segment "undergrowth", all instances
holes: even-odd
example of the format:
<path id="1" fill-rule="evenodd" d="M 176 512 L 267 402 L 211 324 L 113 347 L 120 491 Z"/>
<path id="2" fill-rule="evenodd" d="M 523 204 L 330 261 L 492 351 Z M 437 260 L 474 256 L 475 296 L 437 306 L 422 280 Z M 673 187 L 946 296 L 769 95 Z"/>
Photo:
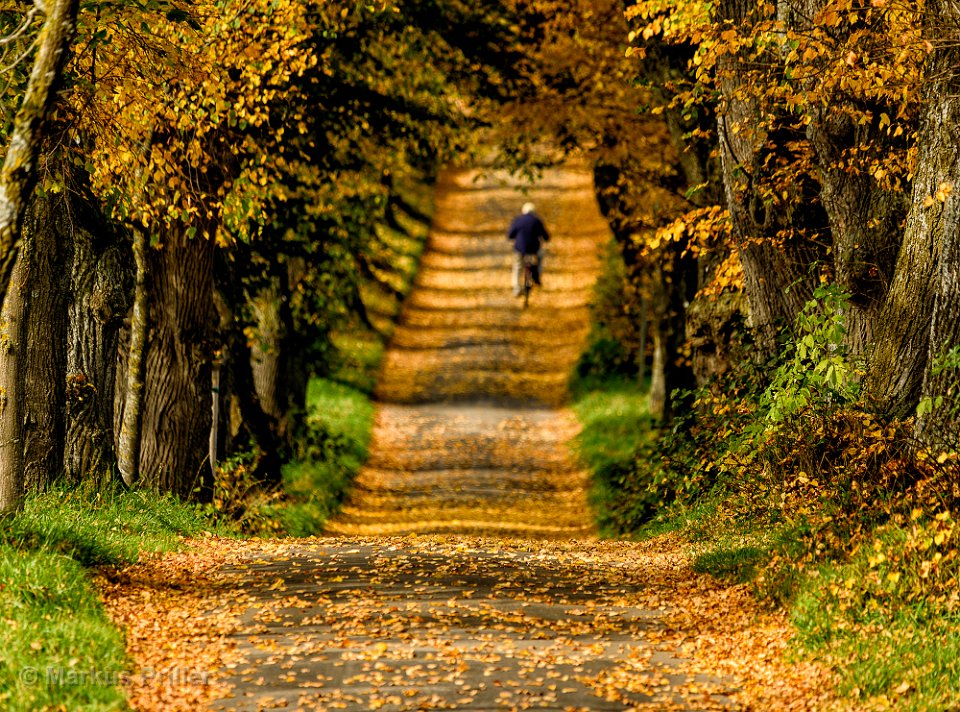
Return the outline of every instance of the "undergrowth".
<path id="1" fill-rule="evenodd" d="M 432 188 L 424 179 L 406 185 L 405 209 L 397 211 L 391 224 L 378 226 L 376 246 L 384 267 L 377 270 L 378 277 L 360 281 L 360 309 L 344 317 L 343 321 L 325 332 L 325 341 L 313 350 L 320 355 L 311 367 L 314 375 L 308 383 L 304 410 L 291 419 L 295 424 L 281 469 L 280 487 L 265 487 L 255 474 L 261 451 L 242 452 L 219 465 L 213 513 L 230 520 L 248 534 L 258 536 L 309 536 L 321 533 L 327 520 L 337 513 L 354 478 L 365 461 L 373 425 L 374 408 L 372 398 L 386 346 L 398 322 L 404 298 L 412 287 L 426 240 L 432 206 Z"/>
<path id="2" fill-rule="evenodd" d="M 678 416 L 669 428 L 632 437 L 633 455 L 617 452 L 612 476 L 599 474 L 604 531 L 642 538 L 670 528 L 684 531 L 695 553 L 694 569 L 751 586 L 759 596 L 787 609 L 797 629 L 797 651 L 832 665 L 838 674 L 838 690 L 851 709 L 942 710 L 960 708 L 960 467 L 957 442 L 917 443 L 912 421 L 881 421 L 860 398 L 861 366 L 845 354 L 842 315 L 847 297 L 831 285 L 820 288 L 799 318 L 794 334 L 771 362 L 758 363 L 745 336 L 731 346 L 735 367 L 690 395 L 691 410 Z M 957 416 L 960 377 L 943 394 L 923 400 L 918 416 Z M 941 356 L 942 371 L 960 375 L 960 358 L 952 352 Z M 611 468 L 611 464 L 586 458 L 592 466 Z"/>
<path id="3" fill-rule="evenodd" d="M 302 443 L 298 459 L 283 466 L 285 500 L 273 510 L 281 530 L 292 536 L 309 536 L 322 531 L 323 524 L 337 511 L 354 477 L 366 459 L 373 422 L 374 406 L 368 394 L 352 387 L 324 379 L 313 379 L 308 387 L 307 402 L 308 411 L 305 430 L 308 435 Z"/>
<path id="4" fill-rule="evenodd" d="M 174 550 L 184 536 L 197 536 L 205 532 L 228 533 L 200 509 L 173 499 L 137 491 L 117 494 L 92 493 L 77 489 L 61 488 L 27 497 L 22 512 L 0 521 L 0 671 L 0 708 L 13 711 L 58 710 L 115 710 L 128 708 L 120 684 L 129 666 L 122 634 L 110 622 L 87 572 L 90 567 L 106 565 L 118 566 L 135 562 L 141 553 Z"/>
<path id="5" fill-rule="evenodd" d="M 634 458 L 638 450 L 649 443 L 650 427 L 646 391 L 636 379 L 619 375 L 595 375 L 575 380 L 572 390 L 572 406 L 583 427 L 575 442 L 575 446 L 580 457 L 593 474 L 590 492 L 590 499 L 601 534 L 605 536 L 615 536 L 621 533 L 615 513 L 622 503 L 641 510 L 633 516 L 640 516 L 649 510 L 650 498 L 634 497 L 627 500 L 622 497 L 623 490 L 630 486 L 630 478 L 634 468 Z"/>

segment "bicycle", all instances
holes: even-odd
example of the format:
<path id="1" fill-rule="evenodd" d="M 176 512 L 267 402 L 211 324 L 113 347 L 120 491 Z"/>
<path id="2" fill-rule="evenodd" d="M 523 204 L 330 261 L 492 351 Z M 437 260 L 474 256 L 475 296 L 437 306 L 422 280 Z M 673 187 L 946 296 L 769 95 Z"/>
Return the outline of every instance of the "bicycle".
<path id="1" fill-rule="evenodd" d="M 537 282 L 535 273 L 538 263 L 538 256 L 535 254 L 526 254 L 522 256 L 523 279 L 522 285 L 523 305 L 524 309 L 528 306 L 530 293 L 533 287 Z"/>

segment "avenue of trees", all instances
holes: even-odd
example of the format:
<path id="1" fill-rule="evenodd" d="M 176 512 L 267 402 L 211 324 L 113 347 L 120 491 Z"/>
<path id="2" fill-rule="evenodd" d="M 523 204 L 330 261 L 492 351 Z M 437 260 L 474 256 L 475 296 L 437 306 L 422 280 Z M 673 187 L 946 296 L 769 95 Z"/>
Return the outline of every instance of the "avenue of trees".
<path id="1" fill-rule="evenodd" d="M 494 46 L 512 35 L 505 8 L 457 2 L 314 2 L 255 0 L 47 2 L 9 2 L 3 9 L 7 154 L 3 173 L 0 236 L 5 331 L 0 366 L 3 396 L 0 418 L 0 510 L 16 509 L 24 493 L 55 481 L 134 484 L 193 498 L 209 498 L 217 461 L 242 449 L 260 452 L 257 475 L 266 482 L 278 480 L 280 459 L 297 434 L 309 376 L 325 368 L 333 329 L 377 325 L 369 287 L 391 291 L 389 228 L 420 215 L 405 197 L 410 184 L 430 179 L 437 166 L 465 153 L 486 105 L 505 90 L 511 52 Z"/>
<path id="2" fill-rule="evenodd" d="M 626 272 L 616 306 L 601 316 L 634 361 L 651 368 L 651 404 L 663 423 L 691 410 L 694 389 L 728 376 L 744 363 L 767 364 L 765 418 L 781 420 L 814 406 L 854 404 L 883 422 L 903 422 L 913 447 L 957 448 L 960 317 L 960 174 L 960 2 L 937 0 L 919 4 L 885 0 L 680 0 L 502 0 L 480 3 L 463 0 L 198 0 L 49 0 L 3 6 L 6 153 L 0 188 L 0 270 L 5 328 L 0 365 L 0 509 L 16 509 L 23 493 L 56 480 L 136 483 L 183 496 L 209 497 L 216 461 L 239 449 L 256 447 L 263 481 L 277 480 L 280 457 L 296 435 L 307 379 L 328 361 L 332 330 L 375 321 L 364 285 L 390 290 L 390 251 L 382 230 L 414 213 L 404 187 L 430 178 L 440 164 L 469 155 L 479 137 L 500 147 L 503 166 L 528 169 L 555 156 L 543 144 L 588 158 L 596 170 L 598 199 L 614 230 Z"/>
<path id="3" fill-rule="evenodd" d="M 537 91 L 514 98 L 500 125 L 514 161 L 530 162 L 523 148 L 547 139 L 591 159 L 595 168 L 598 197 L 617 239 L 624 275 L 616 292 L 608 279 L 597 305 L 598 339 L 582 366 L 649 372 L 651 413 L 660 426 L 655 442 L 637 453 L 633 463 L 600 474 L 610 529 L 629 532 L 670 510 L 720 498 L 731 519 L 762 521 L 816 515 L 805 531 L 815 557 L 839 547 L 847 556 L 878 521 L 907 521 L 916 511 L 937 511 L 956 502 L 960 441 L 960 296 L 958 291 L 958 117 L 960 5 L 950 2 L 905 3 L 894 0 L 582 1 L 537 3 L 543 20 L 527 27 L 533 48 L 521 66 Z"/>
<path id="4" fill-rule="evenodd" d="M 679 221 L 663 226 L 654 242 L 700 256 L 697 282 L 710 298 L 685 301 L 693 370 L 710 363 L 725 341 L 696 331 L 701 317 L 724 291 L 742 290 L 747 302 L 738 309 L 748 323 L 755 362 L 778 355 L 787 341 L 795 367 L 782 367 L 769 392 L 771 420 L 812 407 L 853 405 L 885 422 L 907 422 L 908 440 L 953 464 L 960 434 L 957 403 L 960 300 L 958 290 L 958 211 L 957 70 L 960 6 L 952 2 L 903 3 L 896 0 L 803 0 L 664 3 L 653 0 L 630 5 L 632 55 L 641 79 L 650 89 L 650 110 L 681 130 L 672 131 L 690 208 Z M 721 261 L 724 252 L 735 257 L 735 270 L 704 264 L 704 254 Z M 712 369 L 699 369 L 701 384 Z"/>

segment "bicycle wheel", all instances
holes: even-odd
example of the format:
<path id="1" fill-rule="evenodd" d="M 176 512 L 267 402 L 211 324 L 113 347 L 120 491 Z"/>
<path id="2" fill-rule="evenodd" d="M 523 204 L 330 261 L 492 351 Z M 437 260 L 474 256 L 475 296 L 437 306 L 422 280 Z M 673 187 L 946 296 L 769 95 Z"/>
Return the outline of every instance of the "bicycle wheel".
<path id="1" fill-rule="evenodd" d="M 533 280 L 532 267 L 528 260 L 524 259 L 523 272 L 523 305 L 525 309 L 528 306 L 530 293 L 533 285 Z"/>

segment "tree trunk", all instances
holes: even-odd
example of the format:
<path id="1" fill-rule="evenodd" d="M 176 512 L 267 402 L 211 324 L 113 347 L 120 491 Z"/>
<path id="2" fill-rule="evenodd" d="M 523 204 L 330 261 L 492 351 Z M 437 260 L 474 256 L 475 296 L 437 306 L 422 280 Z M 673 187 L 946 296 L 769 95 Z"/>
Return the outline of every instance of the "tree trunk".
<path id="1" fill-rule="evenodd" d="M 259 447 L 261 454 L 253 474 L 256 479 L 265 484 L 276 485 L 281 481 L 281 446 L 277 421 L 261 406 L 252 366 L 252 356 L 241 324 L 236 321 L 234 308 L 227 300 L 226 290 L 218 290 L 216 302 L 220 320 L 220 339 L 223 345 L 221 371 L 219 402 L 228 407 L 219 408 L 222 422 L 217 429 L 222 435 L 218 439 L 218 445 L 226 454 L 249 446 L 251 439 Z"/>
<path id="2" fill-rule="evenodd" d="M 16 511 L 21 507 L 24 488 L 22 464 L 22 397 L 22 373 L 24 325 L 24 303 L 22 290 L 25 267 L 22 251 L 20 258 L 16 261 L 5 296 L 0 321 L 2 325 L 2 341 L 0 345 L 0 515 Z"/>
<path id="3" fill-rule="evenodd" d="M 645 384 L 647 373 L 647 359 L 646 355 L 650 320 L 649 318 L 648 299 L 645 293 L 640 298 L 640 320 L 638 342 L 637 371 L 637 380 L 641 387 Z"/>
<path id="4" fill-rule="evenodd" d="M 282 358 L 281 349 L 284 343 L 284 325 L 281 320 L 281 296 L 278 281 L 275 277 L 270 286 L 259 291 L 251 301 L 257 332 L 256 337 L 250 348 L 252 372 L 258 398 L 263 411 L 281 424 L 286 416 L 286 397 L 283 391 L 285 380 L 282 376 Z"/>
<path id="5" fill-rule="evenodd" d="M 116 465 L 113 431 L 120 326 L 129 308 L 130 266 L 115 235 L 103 226 L 82 224 L 82 220 L 72 224 L 73 257 L 70 272 L 72 299 L 68 309 L 69 321 L 67 340 L 67 423 L 64 444 L 64 470 L 68 481 L 94 480 L 99 483 L 115 473 Z"/>
<path id="6" fill-rule="evenodd" d="M 25 301 L 23 387 L 23 413 L 22 428 L 24 485 L 27 491 L 43 489 L 63 474 L 65 414 L 67 311 L 69 280 L 69 240 L 67 234 L 66 195 L 60 194 L 34 195 L 25 220 L 23 257 L 26 267 L 23 297 Z"/>
<path id="7" fill-rule="evenodd" d="M 659 322 L 654 318 L 651 331 L 653 356 L 652 361 L 650 387 L 648 395 L 648 409 L 652 419 L 663 422 L 665 414 L 669 411 L 667 404 L 669 392 L 667 388 L 667 362 L 668 364 L 666 337 L 661 331 Z"/>
<path id="8" fill-rule="evenodd" d="M 226 454 L 249 448 L 251 440 L 259 447 L 261 454 L 253 474 L 262 483 L 279 484 L 281 477 L 281 444 L 277 420 L 262 407 L 254 372 L 252 351 L 243 327 L 236 314 L 245 307 L 245 289 L 226 259 L 217 259 L 214 297 L 219 319 L 219 341 L 221 348 L 219 407 L 221 422 L 216 429 L 220 434 L 216 445 Z M 282 379 L 282 369 L 278 369 L 277 379 Z"/>
<path id="9" fill-rule="evenodd" d="M 922 389 L 934 392 L 938 379 L 928 372 L 932 358 L 956 342 L 957 298 L 957 242 L 960 238 L 960 135 L 955 127 L 960 126 L 960 79 L 957 68 L 960 64 L 960 2 L 956 0 L 930 0 L 926 10 L 926 24 L 935 47 L 929 61 L 924 92 L 925 111 L 918 140 L 917 168 L 914 179 L 911 207 L 892 283 L 878 323 L 876 343 L 868 369 L 867 392 L 875 399 L 881 412 L 892 417 L 908 417 L 915 411 Z M 926 418 L 920 428 L 925 435 L 935 426 L 936 418 Z M 948 186 L 953 190 L 947 194 L 941 189 Z"/>
<path id="10" fill-rule="evenodd" d="M 208 454 L 211 419 L 211 366 L 213 354 L 213 330 L 216 320 L 213 298 L 213 266 L 215 245 L 209 240 L 187 238 L 183 226 L 170 229 L 160 249 L 149 255 L 151 278 L 148 287 L 151 307 L 145 368 L 141 438 L 139 461 L 140 476 L 151 488 L 183 497 L 203 498 L 211 493 L 199 491 Z"/>
<path id="11" fill-rule="evenodd" d="M 856 96 L 831 96 L 807 105 L 806 110 L 809 119 L 807 135 L 816 153 L 821 188 L 820 196 L 829 221 L 836 283 L 851 296 L 844 320 L 846 329 L 845 343 L 849 354 L 855 357 L 865 356 L 873 342 L 875 328 L 893 273 L 902 234 L 902 225 L 909 208 L 908 195 L 887 190 L 861 167 L 850 166 L 849 150 L 860 146 L 891 147 L 892 141 L 873 125 L 854 122 L 850 110 L 863 113 L 864 108 L 853 104 L 860 101 Z M 818 23 L 820 13 L 830 4 L 825 0 L 806 0 L 799 6 L 795 0 L 781 0 L 779 14 L 788 26 L 805 36 Z M 821 77 L 817 74 L 802 86 L 804 90 L 814 91 Z M 841 27 L 831 34 L 835 42 L 846 40 Z M 834 71 L 826 64 L 835 60 L 832 56 L 822 60 L 822 72 Z M 870 106 L 874 113 L 882 112 L 882 107 Z M 889 115 L 895 115 L 896 108 L 888 108 Z"/>
<path id="12" fill-rule="evenodd" d="M 795 186 L 795 193 L 782 203 L 772 203 L 760 194 L 766 155 L 771 146 L 785 146 L 788 138 L 770 135 L 779 126 L 765 126 L 757 101 L 750 96 L 749 77 L 737 58 L 726 55 L 718 62 L 719 82 L 722 98 L 717 118 L 723 179 L 727 207 L 730 213 L 732 234 L 739 250 L 750 314 L 749 318 L 760 358 L 769 356 L 776 352 L 779 330 L 792 328 L 796 317 L 813 292 L 818 279 L 812 269 L 819 257 L 817 248 L 793 235 L 798 227 L 795 220 L 801 210 L 809 214 L 805 219 L 817 223 L 809 196 L 802 193 L 807 186 Z M 718 20 L 728 22 L 732 28 L 750 27 L 757 4 L 746 0 L 723 0 L 718 9 Z M 794 212 L 784 209 L 787 203 L 798 206 Z"/>
<path id="13" fill-rule="evenodd" d="M 960 374 L 956 368 L 946 368 L 939 371 L 933 368 L 937 359 L 951 349 L 960 346 L 960 237 L 957 232 L 960 227 L 960 218 L 955 214 L 950 228 L 950 238 L 944 241 L 943 251 L 936 267 L 934 279 L 936 292 L 933 311 L 928 364 L 924 376 L 922 395 L 933 398 L 944 396 L 946 402 L 917 420 L 916 433 L 919 439 L 932 447 L 956 451 L 960 448 Z M 960 111 L 953 116 L 960 119 Z M 955 86 L 952 96 L 957 97 Z M 955 213 L 960 213 L 954 204 Z M 959 180 L 960 174 L 955 174 Z"/>
<path id="14" fill-rule="evenodd" d="M 149 312 L 148 271 L 148 237 L 142 229 L 133 228 L 133 253 L 135 265 L 135 276 L 134 295 L 126 353 L 122 399 L 122 413 L 117 440 L 118 469 L 125 484 L 130 487 L 137 482 L 141 475 L 139 465 L 143 403 L 145 353 L 147 346 Z"/>
<path id="15" fill-rule="evenodd" d="M 281 390 L 284 395 L 284 419 L 278 424 L 280 437 L 290 449 L 296 444 L 293 440 L 298 432 L 298 427 L 304 417 L 306 406 L 306 397 L 310 379 L 315 372 L 316 364 L 312 363 L 307 349 L 299 336 L 291 304 L 294 294 L 304 280 L 306 272 L 309 268 L 308 263 L 303 258 L 289 259 L 285 281 L 281 281 L 283 292 L 279 314 L 282 327 L 283 341 L 280 348 L 284 358 L 281 374 L 283 385 Z"/>
<path id="16" fill-rule="evenodd" d="M 60 78 L 67 51 L 74 32 L 79 0 L 50 0 L 49 12 L 37 41 L 37 50 L 23 102 L 14 120 L 10 139 L 3 165 L 0 169 L 0 304 L 10 283 L 19 248 L 21 226 L 36 182 L 39 149 L 45 121 L 55 99 L 54 88 Z"/>
<path id="17" fill-rule="evenodd" d="M 665 249 L 660 267 L 656 270 L 655 279 L 660 283 L 659 294 L 654 296 L 654 320 L 657 326 L 654 336 L 655 364 L 659 361 L 660 368 L 654 368 L 654 377 L 663 382 L 656 385 L 662 389 L 662 406 L 655 407 L 655 400 L 651 396 L 651 415 L 667 423 L 672 422 L 675 413 L 685 408 L 682 400 L 678 401 L 676 394 L 691 391 L 697 385 L 689 358 L 682 353 L 686 340 L 687 307 L 694 298 L 698 289 L 696 262 L 687 252 L 687 243 L 675 243 Z M 650 390 L 653 397 L 653 382 Z M 662 375 L 657 372 L 662 369 Z"/>
<path id="18" fill-rule="evenodd" d="M 873 342 L 876 325 L 892 276 L 901 238 L 901 225 L 908 208 L 908 197 L 884 190 L 871 175 L 855 174 L 841 166 L 844 149 L 876 139 L 862 135 L 864 131 L 846 117 L 829 117 L 828 110 L 813 111 L 814 118 L 808 129 L 808 134 L 816 150 L 820 166 L 821 198 L 830 223 L 835 277 L 836 283 L 851 296 L 845 319 L 846 334 L 845 341 L 849 354 L 855 357 L 865 356 Z"/>

